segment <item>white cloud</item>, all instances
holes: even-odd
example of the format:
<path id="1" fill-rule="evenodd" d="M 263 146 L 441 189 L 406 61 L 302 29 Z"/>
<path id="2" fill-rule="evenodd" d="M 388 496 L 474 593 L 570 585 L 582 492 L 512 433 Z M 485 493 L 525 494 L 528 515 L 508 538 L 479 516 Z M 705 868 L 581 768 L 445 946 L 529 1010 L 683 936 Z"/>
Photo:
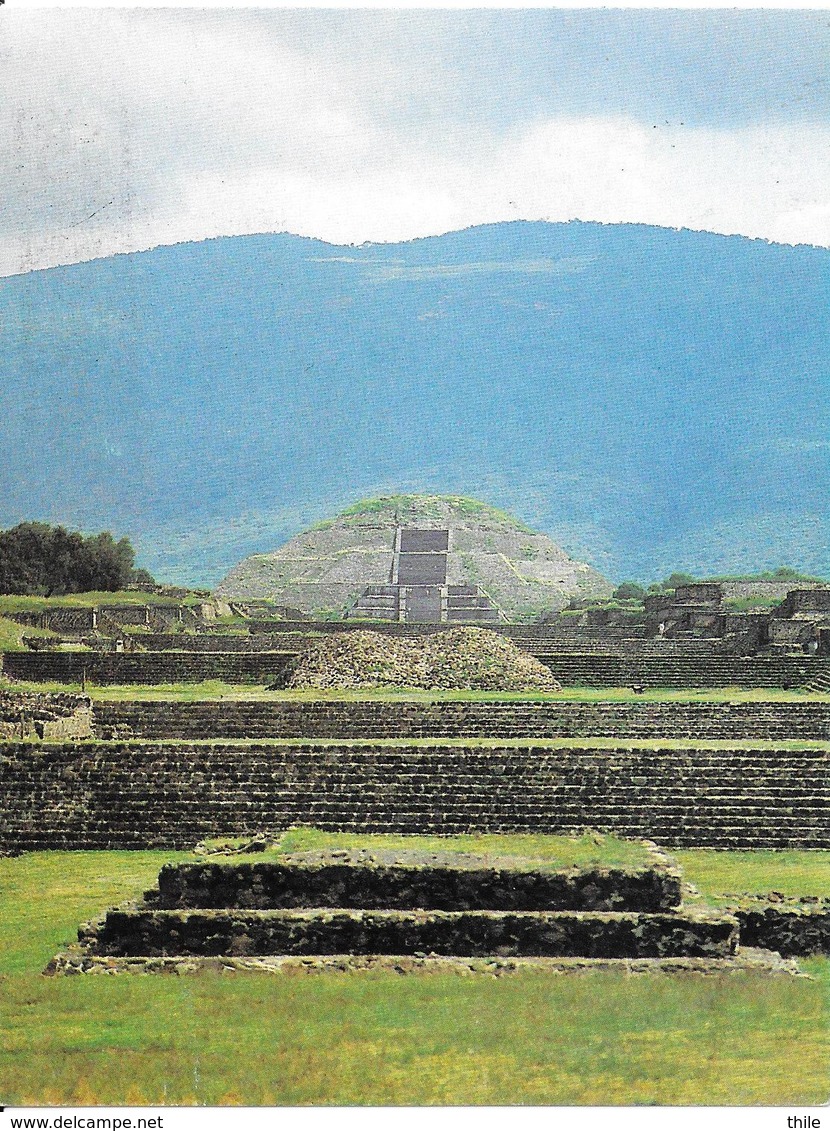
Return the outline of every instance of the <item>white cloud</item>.
<path id="1" fill-rule="evenodd" d="M 806 242 L 830 247 L 830 128 L 825 124 L 755 126 L 720 130 L 645 124 L 628 119 L 588 119 L 550 121 L 536 124 L 505 148 L 500 160 L 501 170 L 491 190 L 497 195 L 513 194 L 520 212 L 554 220 L 573 219 L 645 223 L 759 237 L 782 242 Z"/>
<path id="2" fill-rule="evenodd" d="M 184 240 L 282 229 L 339 243 L 406 239 L 506 219 L 628 221 L 830 246 L 830 125 L 807 121 L 717 129 L 647 122 L 622 115 L 567 117 L 551 113 L 509 130 L 473 116 L 464 132 L 440 119 L 408 118 L 405 81 L 399 80 L 387 93 L 395 104 L 384 109 L 383 66 L 373 75 L 282 39 L 272 26 L 211 13 L 101 12 L 8 13 L 0 58 L 0 80 L 8 96 L 0 104 L 0 171 L 4 192 L 0 247 L 0 275 Z"/>

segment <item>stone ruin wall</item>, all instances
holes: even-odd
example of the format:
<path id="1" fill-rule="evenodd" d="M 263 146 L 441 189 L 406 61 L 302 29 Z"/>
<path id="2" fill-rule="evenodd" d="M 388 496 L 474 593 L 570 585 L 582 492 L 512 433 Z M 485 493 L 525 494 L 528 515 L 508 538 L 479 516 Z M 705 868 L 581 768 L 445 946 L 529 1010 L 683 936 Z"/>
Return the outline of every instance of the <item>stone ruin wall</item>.
<path id="1" fill-rule="evenodd" d="M 723 702 L 585 702 L 550 699 L 546 700 L 498 701 L 259 700 L 209 701 L 100 701 L 94 704 L 95 732 L 102 738 L 128 740 L 191 740 L 211 737 L 239 740 L 276 739 L 324 740 L 423 739 L 556 739 L 604 737 L 626 740 L 684 737 L 692 741 L 785 740 L 830 741 L 830 703 L 821 701 L 745 703 Z"/>
<path id="2" fill-rule="evenodd" d="M 79 685 L 88 682 L 98 685 L 117 684 L 160 684 L 220 680 L 231 683 L 270 683 L 284 670 L 288 657 L 285 653 L 191 653 L 167 651 L 159 652 L 34 651 L 5 653 L 2 657 L 2 672 L 8 678 L 37 683 L 54 682 Z"/>
<path id="3" fill-rule="evenodd" d="M 749 657 L 668 650 L 583 651 L 560 648 L 546 652 L 542 644 L 527 649 L 548 666 L 563 686 L 613 687 L 640 684 L 646 687 L 799 687 L 822 675 L 830 674 L 830 660 L 819 656 L 773 656 Z M 294 652 L 289 646 L 282 651 L 181 652 L 170 650 L 154 652 L 33 651 L 5 653 L 2 657 L 2 673 L 8 678 L 31 682 L 114 684 L 200 682 L 206 680 L 220 680 L 232 683 L 270 683 L 283 673 Z"/>
<path id="4" fill-rule="evenodd" d="M 91 700 L 86 696 L 70 694 L 12 693 L 0 691 L 0 739 L 10 738 L 55 740 L 93 737 L 93 717 Z"/>
<path id="5" fill-rule="evenodd" d="M 647 838 L 669 847 L 752 848 L 830 848 L 828 777 L 830 757 L 826 750 L 783 751 L 770 749 L 478 747 L 356 746 L 341 742 L 330 745 L 232 746 L 225 744 L 0 744 L 0 849 L 7 852 L 40 849 L 189 848 L 205 837 L 276 832 L 296 824 L 346 831 L 445 834 L 468 832 L 534 832 L 574 834 L 588 827 L 628 837 Z"/>

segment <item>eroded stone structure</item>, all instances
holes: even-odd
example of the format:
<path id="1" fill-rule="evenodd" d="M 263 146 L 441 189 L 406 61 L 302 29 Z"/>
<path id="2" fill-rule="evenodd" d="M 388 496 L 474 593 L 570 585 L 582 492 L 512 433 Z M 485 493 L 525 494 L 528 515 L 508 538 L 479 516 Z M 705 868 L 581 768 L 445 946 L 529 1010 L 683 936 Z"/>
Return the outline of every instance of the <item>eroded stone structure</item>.
<path id="1" fill-rule="evenodd" d="M 681 905 L 680 875 L 662 859 L 638 868 L 552 869 L 516 857 L 510 861 L 449 851 L 424 859 L 416 851 L 287 853 L 280 861 L 245 864 L 170 865 L 160 872 L 158 890 L 146 893 L 144 901 L 112 909 L 99 922 L 80 928 L 76 969 L 131 959 L 294 956 L 404 956 L 521 959 L 730 959 L 738 952 L 738 922 L 729 912 Z M 73 970 L 73 956 L 57 959 L 49 971 Z"/>
<path id="2" fill-rule="evenodd" d="M 249 602 L 264 598 L 310 613 L 344 615 L 365 593 L 364 615 L 429 620 L 465 621 L 492 620 L 494 607 L 509 619 L 531 619 L 543 611 L 563 608 L 571 597 L 610 596 L 613 586 L 589 565 L 574 560 L 545 535 L 531 530 L 511 516 L 474 500 L 457 497 L 411 495 L 368 500 L 303 533 L 271 553 L 253 555 L 236 566 L 216 588 L 216 595 L 235 602 Z"/>
<path id="3" fill-rule="evenodd" d="M 745 584 L 735 583 L 699 582 L 678 586 L 673 593 L 649 595 L 645 599 L 645 620 L 649 634 L 668 637 L 697 636 L 720 640 L 721 649 L 751 654 L 763 649 L 782 650 L 802 650 L 819 654 L 830 654 L 830 587 L 817 585 L 801 588 L 788 584 L 771 583 L 766 588 L 782 599 L 779 605 L 769 610 L 737 612 L 730 608 L 728 602 L 743 591 L 762 590 L 758 595 L 768 600 L 769 593 L 761 589 L 765 583 Z"/>
<path id="4" fill-rule="evenodd" d="M 423 529 L 399 526 L 395 532 L 390 581 L 388 585 L 374 585 L 366 588 L 347 614 L 350 618 L 363 619 L 367 618 L 412 623 L 471 622 L 476 623 L 498 621 L 501 613 L 478 585 L 451 585 L 447 583 L 451 531 L 447 529 Z"/>

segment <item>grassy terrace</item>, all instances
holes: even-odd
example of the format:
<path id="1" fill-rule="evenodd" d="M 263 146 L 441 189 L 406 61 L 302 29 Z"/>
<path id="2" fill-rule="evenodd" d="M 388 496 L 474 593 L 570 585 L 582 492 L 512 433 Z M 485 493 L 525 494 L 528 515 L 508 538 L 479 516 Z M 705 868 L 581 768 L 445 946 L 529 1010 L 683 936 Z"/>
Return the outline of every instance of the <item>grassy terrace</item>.
<path id="1" fill-rule="evenodd" d="M 102 605 L 133 605 L 137 606 L 158 605 L 164 606 L 177 605 L 193 606 L 201 603 L 205 598 L 192 594 L 181 598 L 177 598 L 134 590 L 94 591 L 49 597 L 9 594 L 0 594 L 0 615 L 6 612 L 41 611 L 57 608 L 96 607 Z"/>
<path id="2" fill-rule="evenodd" d="M 817 959 L 802 963 L 812 979 L 683 975 L 640 978 L 605 972 L 570 978 L 532 972 L 503 978 L 330 972 L 307 976 L 82 977 L 46 979 L 39 972 L 61 944 L 71 939 L 79 922 L 151 885 L 162 863 L 188 855 L 148 852 L 37 853 L 0 861 L 0 1085 L 6 1104 L 574 1104 L 799 1105 L 825 1103 L 830 1085 L 830 960 Z M 782 890 L 792 882 L 802 893 L 822 880 L 817 853 L 681 853 L 688 877 L 709 895 L 748 886 L 743 880 Z"/>
<path id="3" fill-rule="evenodd" d="M 705 849 L 673 850 L 672 855 L 680 864 L 685 876 L 699 889 L 709 903 L 722 903 L 724 894 L 766 894 L 774 890 L 786 896 L 812 895 L 830 898 L 830 851 L 817 850 L 805 851 L 718 851 Z"/>
<path id="4" fill-rule="evenodd" d="M 362 690 L 305 689 L 269 691 L 263 684 L 231 684 L 213 680 L 199 683 L 101 685 L 87 684 L 86 693 L 94 699 L 104 701 L 195 701 L 228 700 L 285 701 L 367 701 L 372 700 L 418 702 L 468 701 L 473 702 L 632 702 L 731 702 L 742 703 L 830 701 L 830 694 L 770 688 L 669 689 L 651 688 L 639 693 L 629 688 L 590 688 L 568 687 L 559 692 L 420 691 L 406 688 Z M 0 690 L 51 692 L 81 692 L 81 684 L 59 683 L 31 683 L 0 679 Z"/>
<path id="5" fill-rule="evenodd" d="M 21 638 L 25 632 L 28 636 L 36 636 L 42 638 L 53 638 L 54 634 L 47 630 L 36 627 L 27 628 L 7 618 L 0 615 L 0 652 L 27 650 Z"/>
<path id="6" fill-rule="evenodd" d="M 449 836 L 431 836 L 384 834 L 361 834 L 330 832 L 310 827 L 297 827 L 285 831 L 275 844 L 263 853 L 243 854 L 242 861 L 278 859 L 288 853 L 324 850 L 414 851 L 420 854 L 439 853 L 462 853 L 486 860 L 492 866 L 509 859 L 524 866 L 552 870 L 570 867 L 600 867 L 633 868 L 646 866 L 650 855 L 641 843 L 609 835 L 590 833 L 579 836 L 559 836 L 540 834 L 464 834 Z M 227 842 L 215 842 L 224 846 Z"/>
<path id="7" fill-rule="evenodd" d="M 825 1103 L 830 1092 L 830 957 L 801 962 L 809 978 L 722 976 L 631 977 L 606 971 L 561 978 L 534 971 L 503 978 L 426 973 L 403 977 L 387 971 L 280 976 L 209 973 L 191 977 L 41 977 L 41 969 L 60 947 L 74 938 L 78 924 L 123 899 L 140 897 L 165 862 L 197 858 L 187 853 L 141 852 L 42 852 L 0 861 L 0 1104 L 401 1105 L 405 1104 L 698 1105 L 801 1105 Z M 764 689 L 691 691 L 570 688 L 556 695 L 412 692 L 269 692 L 262 686 L 213 683 L 86 688 L 99 701 L 289 700 L 675 702 L 828 702 L 830 697 Z M 744 892 L 830 896 L 830 851 L 737 852 L 687 850 L 673 853 L 705 902 L 719 904 L 726 894 Z M 433 846 L 490 853 L 546 853 L 552 863 L 637 862 L 642 849 L 611 838 L 437 837 Z M 629 741 L 599 738 L 578 740 L 476 740 L 475 745 L 611 748 L 721 747 L 827 749 L 830 743 L 662 739 Z M 292 829 L 279 841 L 278 852 L 336 844 L 370 846 L 375 839 Z M 464 739 L 406 740 L 406 746 L 466 744 Z M 74 690 L 63 685 L 29 685 L 0 684 L 16 690 Z M 297 740 L 257 740 L 256 745 L 283 745 Z"/>

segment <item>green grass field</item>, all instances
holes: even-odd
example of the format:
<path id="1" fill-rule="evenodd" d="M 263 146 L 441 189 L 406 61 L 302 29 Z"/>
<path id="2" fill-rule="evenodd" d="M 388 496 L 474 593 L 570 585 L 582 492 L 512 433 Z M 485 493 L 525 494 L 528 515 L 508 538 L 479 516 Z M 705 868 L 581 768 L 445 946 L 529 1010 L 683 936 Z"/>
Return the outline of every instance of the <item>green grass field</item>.
<path id="1" fill-rule="evenodd" d="M 571 977 L 532 972 L 501 978 L 441 974 L 325 973 L 310 975 L 89 976 L 45 978 L 39 972 L 60 946 L 73 938 L 79 922 L 151 885 L 162 862 L 187 856 L 150 852 L 42 852 L 0 861 L 0 1104 L 198 1104 L 303 1105 L 308 1104 L 801 1105 L 825 1103 L 830 1093 L 830 960 L 814 959 L 802 964 L 811 979 L 720 976 L 634 977 L 603 972 Z M 827 890 L 828 853 L 679 853 L 687 875 L 709 897 L 723 890 L 798 889 L 798 894 L 818 894 Z"/>
<path id="2" fill-rule="evenodd" d="M 206 599 L 192 592 L 180 599 L 136 590 L 121 590 L 119 591 L 92 591 L 51 597 L 32 595 L 4 594 L 0 595 L 0 614 L 6 612 L 39 611 L 56 608 L 96 607 L 100 605 L 135 605 L 139 606 L 156 605 L 168 606 L 172 604 L 195 605 Z"/>
<path id="3" fill-rule="evenodd" d="M 439 701 L 502 702 L 538 701 L 609 702 L 734 702 L 741 703 L 830 701 L 830 695 L 796 689 L 758 688 L 675 689 L 651 688 L 639 693 L 629 688 L 592 688 L 566 687 L 560 692 L 422 691 L 408 688 L 354 690 L 314 689 L 271 690 L 260 684 L 230 684 L 215 679 L 199 683 L 100 685 L 88 684 L 85 693 L 100 701 L 152 701 L 161 700 L 194 701 L 228 699 L 311 701 L 365 701 L 370 700 L 431 702 Z M 81 692 L 81 684 L 59 683 L 32 683 L 4 680 L 0 676 L 0 690 L 52 692 Z"/>
<path id="4" fill-rule="evenodd" d="M 460 853 L 479 857 L 494 867 L 509 860 L 524 866 L 552 870 L 573 867 L 605 867 L 628 868 L 646 867 L 649 863 L 649 853 L 641 842 L 590 832 L 577 836 L 562 836 L 528 833 L 504 834 L 461 834 L 453 835 L 369 834 L 326 831 L 312 827 L 294 827 L 281 834 L 276 842 L 262 853 L 246 854 L 243 859 L 252 860 L 281 857 L 287 853 L 365 849 L 371 851 L 433 853 Z M 208 841 L 206 845 L 224 847 L 234 841 Z"/>
<path id="5" fill-rule="evenodd" d="M 0 652 L 15 651 L 23 651 L 28 650 L 23 642 L 23 635 L 41 638 L 54 638 L 54 634 L 47 630 L 37 627 L 29 627 L 23 626 L 5 617 L 0 616 Z"/>

